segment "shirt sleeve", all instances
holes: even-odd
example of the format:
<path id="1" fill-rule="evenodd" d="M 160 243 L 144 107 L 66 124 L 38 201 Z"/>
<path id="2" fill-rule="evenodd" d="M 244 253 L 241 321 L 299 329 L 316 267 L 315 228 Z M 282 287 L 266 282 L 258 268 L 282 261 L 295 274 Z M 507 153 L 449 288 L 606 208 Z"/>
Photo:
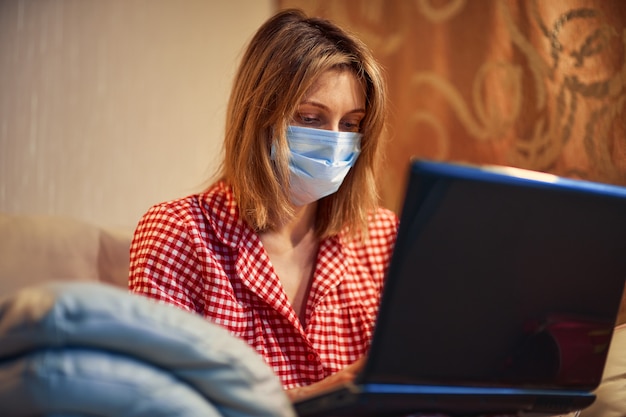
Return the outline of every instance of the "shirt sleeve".
<path id="1" fill-rule="evenodd" d="M 129 291 L 140 294 L 159 301 L 169 303 L 189 311 L 199 312 L 203 311 L 201 292 L 201 274 L 197 251 L 195 249 L 193 233 L 190 222 L 186 222 L 179 210 L 175 210 L 164 204 L 153 207 L 141 218 L 135 231 L 131 245 L 130 252 Z"/>

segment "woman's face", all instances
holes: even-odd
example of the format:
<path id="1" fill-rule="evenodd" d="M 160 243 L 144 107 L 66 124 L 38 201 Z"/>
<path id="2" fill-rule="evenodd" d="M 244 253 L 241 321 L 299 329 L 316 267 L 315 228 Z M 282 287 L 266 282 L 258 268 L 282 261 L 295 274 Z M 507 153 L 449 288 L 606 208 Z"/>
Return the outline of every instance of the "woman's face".
<path id="1" fill-rule="evenodd" d="M 352 71 L 345 69 L 331 69 L 321 74 L 311 87 L 297 107 L 291 124 L 298 126 L 328 130 L 339 131 L 359 132 L 361 125 L 366 113 L 365 104 L 365 94 L 362 86 Z"/>

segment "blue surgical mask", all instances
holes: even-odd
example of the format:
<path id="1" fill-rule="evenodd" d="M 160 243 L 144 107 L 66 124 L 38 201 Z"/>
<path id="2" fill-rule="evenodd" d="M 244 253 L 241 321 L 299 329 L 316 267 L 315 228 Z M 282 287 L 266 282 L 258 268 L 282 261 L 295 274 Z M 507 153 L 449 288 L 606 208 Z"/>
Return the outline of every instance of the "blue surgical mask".
<path id="1" fill-rule="evenodd" d="M 348 172 L 355 162 L 361 150 L 360 146 L 362 134 L 355 132 L 341 132 L 295 126 L 287 126 L 287 140 L 290 152 L 289 167 L 290 171 L 291 199 L 292 203 L 297 206 L 305 205 L 334 193 L 338 190 Z"/>

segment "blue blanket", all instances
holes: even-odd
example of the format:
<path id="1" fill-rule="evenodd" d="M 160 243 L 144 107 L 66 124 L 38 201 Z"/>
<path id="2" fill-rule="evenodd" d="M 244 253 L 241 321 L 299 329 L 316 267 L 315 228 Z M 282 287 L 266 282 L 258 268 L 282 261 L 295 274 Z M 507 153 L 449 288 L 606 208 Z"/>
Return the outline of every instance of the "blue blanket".
<path id="1" fill-rule="evenodd" d="M 214 417 L 275 416 L 294 417 L 294 412 L 277 377 L 254 350 L 222 328 L 198 316 L 168 305 L 162 304 L 106 284 L 72 282 L 48 284 L 24 289 L 0 301 L 0 402 L 3 416 L 54 415 L 136 417 L 184 417 L 191 416 Z"/>

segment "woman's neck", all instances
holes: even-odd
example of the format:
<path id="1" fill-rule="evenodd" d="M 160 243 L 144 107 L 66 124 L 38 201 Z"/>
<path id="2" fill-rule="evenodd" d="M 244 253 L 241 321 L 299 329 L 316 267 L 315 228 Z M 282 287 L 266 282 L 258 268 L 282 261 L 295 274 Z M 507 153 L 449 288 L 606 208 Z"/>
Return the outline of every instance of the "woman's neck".
<path id="1" fill-rule="evenodd" d="M 296 210 L 294 217 L 280 226 L 271 233 L 280 238 L 281 240 L 292 247 L 298 246 L 304 239 L 310 239 L 315 233 L 315 227 L 317 203 L 313 203 L 305 206 L 299 207 Z"/>
<path id="2" fill-rule="evenodd" d="M 306 302 L 314 272 L 319 244 L 315 231 L 315 215 L 316 209 L 315 205 L 308 205 L 297 210 L 295 215 L 291 220 L 280 227 L 270 231 L 262 232 L 259 236 L 270 259 L 274 269 L 293 308 L 303 325 L 305 325 Z"/>

